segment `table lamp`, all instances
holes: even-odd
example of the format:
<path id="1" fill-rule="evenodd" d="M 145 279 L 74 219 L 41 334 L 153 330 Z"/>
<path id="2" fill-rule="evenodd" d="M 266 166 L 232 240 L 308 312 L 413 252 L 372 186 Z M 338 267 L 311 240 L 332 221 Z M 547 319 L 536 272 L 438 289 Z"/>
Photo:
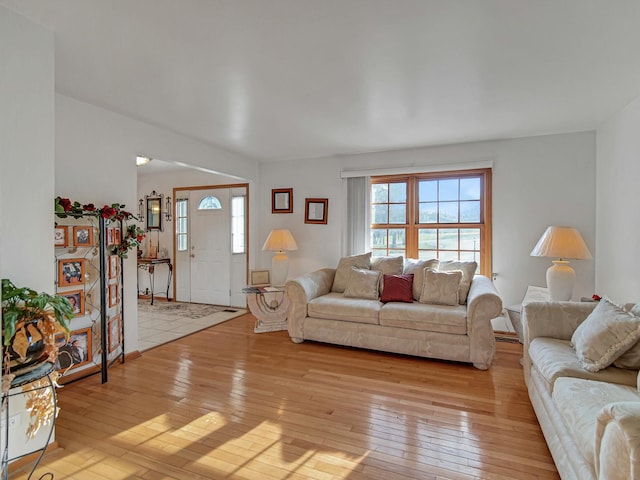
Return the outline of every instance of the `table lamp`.
<path id="1" fill-rule="evenodd" d="M 552 261 L 553 265 L 546 271 L 546 279 L 551 301 L 569 301 L 572 295 L 576 276 L 575 272 L 566 259 L 591 259 L 592 257 L 583 239 L 577 229 L 569 227 L 549 226 L 544 233 L 532 251 L 530 256 L 559 258 Z"/>
<path id="2" fill-rule="evenodd" d="M 285 251 L 292 251 L 298 249 L 296 242 L 291 233 L 288 229 L 273 229 L 270 233 L 262 248 L 263 251 L 273 251 L 277 252 L 272 259 L 271 280 L 272 286 L 283 286 L 286 281 L 289 265 L 289 260 Z"/>

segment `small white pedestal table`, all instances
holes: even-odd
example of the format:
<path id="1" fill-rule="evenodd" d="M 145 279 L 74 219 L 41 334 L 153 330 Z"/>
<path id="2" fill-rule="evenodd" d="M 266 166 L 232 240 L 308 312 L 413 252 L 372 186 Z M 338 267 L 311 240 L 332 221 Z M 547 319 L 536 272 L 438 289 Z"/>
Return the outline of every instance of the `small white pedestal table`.
<path id="1" fill-rule="evenodd" d="M 290 302 L 285 293 L 284 287 L 248 287 L 243 289 L 243 293 L 247 293 L 247 303 L 251 312 L 257 319 L 254 330 L 255 333 L 260 333 L 287 330 L 287 315 Z"/>

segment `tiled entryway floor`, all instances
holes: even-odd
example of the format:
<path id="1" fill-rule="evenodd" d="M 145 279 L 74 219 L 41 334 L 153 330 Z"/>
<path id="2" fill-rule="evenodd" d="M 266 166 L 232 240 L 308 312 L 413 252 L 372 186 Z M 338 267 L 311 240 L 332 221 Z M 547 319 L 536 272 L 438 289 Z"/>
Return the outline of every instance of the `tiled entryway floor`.
<path id="1" fill-rule="evenodd" d="M 246 309 L 232 307 L 227 309 L 233 311 L 224 311 L 218 312 L 199 318 L 193 318 L 182 316 L 178 313 L 152 313 L 138 310 L 138 328 L 139 350 L 143 351 L 174 340 L 195 332 L 215 325 L 247 313 Z"/>

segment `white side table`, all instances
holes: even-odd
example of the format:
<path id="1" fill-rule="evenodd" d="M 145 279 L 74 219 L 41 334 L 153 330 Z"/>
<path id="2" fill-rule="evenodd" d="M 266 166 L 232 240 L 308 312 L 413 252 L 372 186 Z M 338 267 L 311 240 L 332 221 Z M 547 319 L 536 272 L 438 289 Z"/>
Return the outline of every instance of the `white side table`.
<path id="1" fill-rule="evenodd" d="M 242 290 L 247 296 L 247 300 L 248 306 L 251 312 L 257 319 L 254 329 L 254 333 L 260 333 L 287 330 L 287 315 L 290 302 L 285 293 L 285 289 L 281 287 L 248 287 Z"/>

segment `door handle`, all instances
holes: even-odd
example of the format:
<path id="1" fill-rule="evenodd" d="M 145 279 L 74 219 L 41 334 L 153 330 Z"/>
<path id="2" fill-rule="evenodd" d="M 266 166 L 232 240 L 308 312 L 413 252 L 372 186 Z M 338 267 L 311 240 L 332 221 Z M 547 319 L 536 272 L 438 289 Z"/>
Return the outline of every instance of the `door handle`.
<path id="1" fill-rule="evenodd" d="M 192 258 L 195 258 L 195 254 L 191 253 L 193 254 L 190 254 L 191 259 Z"/>

